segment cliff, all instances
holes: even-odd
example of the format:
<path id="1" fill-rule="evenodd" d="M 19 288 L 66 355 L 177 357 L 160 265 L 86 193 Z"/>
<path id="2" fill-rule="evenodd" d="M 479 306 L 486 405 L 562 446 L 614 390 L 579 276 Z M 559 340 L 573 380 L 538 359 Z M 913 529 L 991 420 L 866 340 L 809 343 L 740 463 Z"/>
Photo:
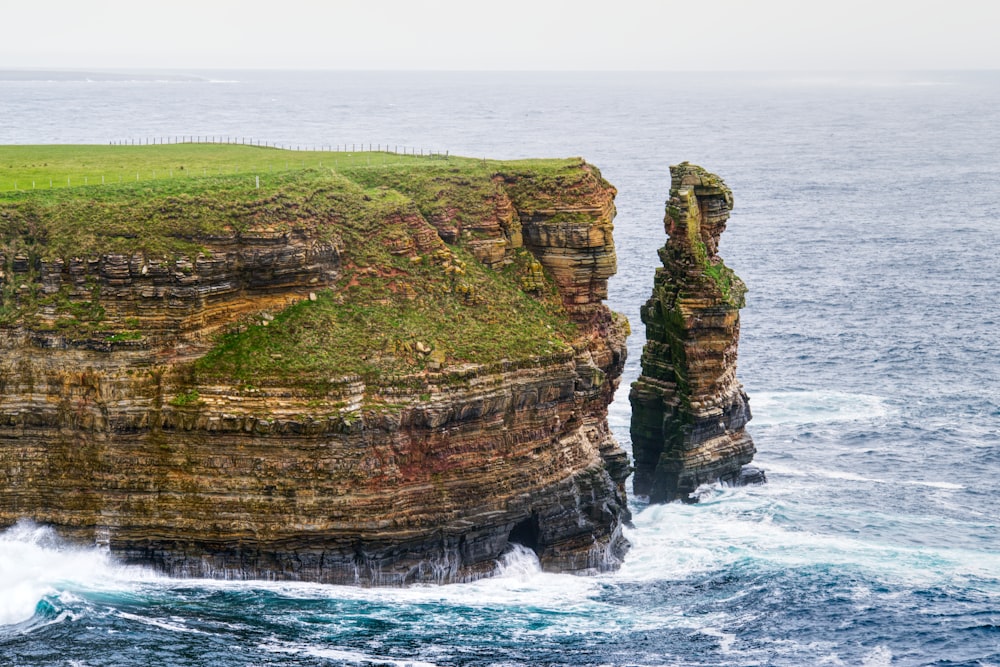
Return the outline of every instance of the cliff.
<path id="1" fill-rule="evenodd" d="M 172 575 L 258 577 L 370 584 L 463 581 L 488 574 L 512 541 L 533 548 L 547 570 L 583 572 L 616 568 L 628 545 L 621 533 L 627 460 L 611 436 L 605 417 L 624 364 L 627 322 L 600 304 L 616 265 L 611 233 L 615 190 L 583 160 L 491 162 L 453 158 L 272 173 L 256 188 L 246 176 L 194 178 L 5 195 L 0 209 L 0 527 L 30 518 L 80 542 L 104 544 L 123 561 L 150 564 Z"/>
<path id="2" fill-rule="evenodd" d="M 631 435 L 635 460 L 634 492 L 648 496 L 652 502 L 692 499 L 690 494 L 701 484 L 717 481 L 740 483 L 742 466 L 750 462 L 756 450 L 744 427 L 751 417 L 748 400 L 735 376 L 739 333 L 739 309 L 744 305 L 745 285 L 718 257 L 719 240 L 733 206 L 732 193 L 722 180 L 699 167 L 685 163 L 671 167 L 671 188 L 664 221 L 668 240 L 658 252 L 663 265 L 655 274 L 653 294 L 640 312 L 648 336 L 641 359 L 642 373 L 629 392 L 632 408 Z"/>

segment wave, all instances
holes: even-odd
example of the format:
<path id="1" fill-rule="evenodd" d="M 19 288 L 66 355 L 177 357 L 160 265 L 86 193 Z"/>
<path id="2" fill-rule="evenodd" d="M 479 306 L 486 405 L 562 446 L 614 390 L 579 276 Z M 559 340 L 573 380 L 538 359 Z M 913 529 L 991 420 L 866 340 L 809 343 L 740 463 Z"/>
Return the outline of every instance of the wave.
<path id="1" fill-rule="evenodd" d="M 366 665 L 391 665 L 395 667 L 437 667 L 435 663 L 406 659 L 398 659 L 356 651 L 337 648 L 337 649 L 319 646 L 307 645 L 265 643 L 258 647 L 267 652 L 288 655 L 301 655 L 335 661 L 339 664 Z"/>
<path id="2" fill-rule="evenodd" d="M 498 569 L 494 576 L 472 582 L 443 585 L 431 584 L 417 584 L 400 588 L 363 588 L 355 586 L 335 585 L 296 582 L 232 581 L 199 580 L 198 585 L 209 587 L 244 587 L 272 590 L 286 597 L 309 599 L 334 595 L 339 599 L 392 604 L 445 604 L 498 607 L 513 606 L 556 606 L 562 608 L 572 608 L 588 602 L 600 586 L 596 578 L 543 571 L 536 554 L 530 549 L 513 543 L 506 553 L 501 556 Z"/>
<path id="3" fill-rule="evenodd" d="M 887 646 L 878 646 L 866 655 L 863 660 L 862 667 L 889 667 L 893 661 L 893 653 Z"/>
<path id="4" fill-rule="evenodd" d="M 192 588 L 231 593 L 268 591 L 288 599 L 335 599 L 391 606 L 431 604 L 481 608 L 534 609 L 546 613 L 582 612 L 573 624 L 599 632 L 608 628 L 600 599 L 601 587 L 609 584 L 683 580 L 733 568 L 760 569 L 832 565 L 865 571 L 883 580 L 912 585 L 939 583 L 954 577 L 971 577 L 992 580 L 1000 569 L 1000 554 L 971 549 L 902 545 L 880 540 L 878 535 L 823 534 L 795 528 L 803 523 L 790 515 L 803 509 L 781 505 L 783 497 L 766 489 L 737 489 L 713 487 L 698 505 L 666 504 L 636 509 L 633 527 L 625 530 L 633 547 L 620 571 L 591 577 L 543 572 L 534 551 L 515 544 L 501 559 L 497 576 L 469 583 L 376 589 L 298 582 L 171 579 L 141 567 L 119 565 L 104 549 L 71 547 L 59 541 L 51 529 L 23 522 L 0 534 L 0 625 L 10 625 L 48 616 L 73 605 L 71 596 L 113 592 L 172 595 L 171 590 Z M 192 628 L 171 625 L 164 630 L 195 632 Z M 121 616 L 125 619 L 160 624 L 165 621 Z M 927 482 L 927 486 L 942 487 L 947 483 Z M 656 625 L 664 619 L 643 619 Z M 806 471 L 801 474 L 821 474 L 825 471 Z M 636 624 L 622 619 L 631 628 Z"/>
<path id="5" fill-rule="evenodd" d="M 883 398 L 874 395 L 818 390 L 807 391 L 755 392 L 750 394 L 750 402 L 753 415 L 751 426 L 791 425 L 872 420 L 886 417 L 890 413 L 890 409 Z"/>
<path id="6" fill-rule="evenodd" d="M 896 543 L 891 537 L 882 538 L 877 530 L 869 534 L 820 533 L 796 528 L 797 524 L 807 523 L 792 516 L 801 508 L 784 506 L 765 489 L 749 490 L 717 487 L 712 497 L 696 505 L 673 504 L 648 506 L 634 515 L 634 528 L 626 533 L 633 547 L 620 572 L 614 576 L 626 581 L 682 580 L 712 572 L 748 568 L 754 571 L 805 567 L 844 568 L 861 572 L 892 585 L 919 586 L 945 584 L 959 578 L 973 578 L 996 582 L 996 572 L 1000 572 L 1000 553 L 989 550 L 991 544 L 979 549 L 945 546 L 909 545 Z"/>
<path id="7" fill-rule="evenodd" d="M 116 564 L 106 551 L 96 548 L 71 547 L 59 540 L 52 529 L 29 522 L 20 522 L 0 535 L 0 625 L 11 625 L 27 621 L 45 608 L 47 599 L 56 597 L 68 590 L 120 590 L 140 581 L 152 581 L 160 578 L 144 568 Z"/>
<path id="8" fill-rule="evenodd" d="M 848 470 L 826 469 L 798 465 L 794 466 L 783 465 L 769 460 L 766 466 L 766 470 L 769 475 L 778 475 L 796 477 L 808 477 L 832 479 L 874 484 L 898 484 L 931 488 L 943 490 L 962 490 L 967 487 L 962 484 L 944 481 L 924 480 L 905 480 L 897 481 L 865 476 Z"/>
<path id="9" fill-rule="evenodd" d="M 0 626 L 11 626 L 31 621 L 33 627 L 45 617 L 57 615 L 49 612 L 77 606 L 78 596 L 88 597 L 91 593 L 109 594 L 138 593 L 142 596 L 165 593 L 177 588 L 193 588 L 226 592 L 269 591 L 291 599 L 323 599 L 333 597 L 344 600 L 371 602 L 390 605 L 439 603 L 478 606 L 557 606 L 570 609 L 587 603 L 598 585 L 593 578 L 543 572 L 536 554 L 528 548 L 514 544 L 501 558 L 496 576 L 469 583 L 442 586 L 429 584 L 397 588 L 371 588 L 288 581 L 177 579 L 160 575 L 149 569 L 117 563 L 105 548 L 71 546 L 60 540 L 52 529 L 27 522 L 21 522 L 0 534 Z M 178 632 L 199 632 L 188 627 L 119 611 L 117 615 L 124 619 Z"/>
<path id="10" fill-rule="evenodd" d="M 7 587 L 19 573 L 35 585 L 18 617 L 34 613 L 29 622 L 0 630 L 0 639 L 68 620 L 66 633 L 90 624 L 102 632 L 127 632 L 153 646 L 183 645 L 210 652 L 221 638 L 244 642 L 254 661 L 327 662 L 368 667 L 376 665 L 427 667 L 454 663 L 468 657 L 454 642 L 470 641 L 470 651 L 495 652 L 498 664 L 523 664 L 531 646 L 543 646 L 548 656 L 580 642 L 610 652 L 601 664 L 619 664 L 624 655 L 613 648 L 621 637 L 654 637 L 672 647 L 679 641 L 710 647 L 717 665 L 751 664 L 773 650 L 803 658 L 827 651 L 832 664 L 891 665 L 893 652 L 876 642 L 849 658 L 834 641 L 798 643 L 773 632 L 768 619 L 769 582 L 834 588 L 833 602 L 865 609 L 874 604 L 893 605 L 889 597 L 930 585 L 963 586 L 962 577 L 1000 572 L 1000 557 L 955 550 L 912 550 L 861 538 L 821 535 L 780 525 L 782 508 L 767 494 L 719 488 L 699 506 L 675 504 L 645 507 L 636 513 L 635 527 L 627 532 L 635 545 L 621 572 L 591 577 L 545 573 L 532 550 L 516 546 L 502 557 L 499 576 L 466 584 L 383 589 L 287 582 L 191 580 L 154 577 L 140 568 L 119 568 L 101 549 L 66 549 L 49 530 L 24 523 L 0 535 L 0 562 L 6 567 L 2 584 Z M 651 654 L 636 654 L 629 664 L 695 664 L 671 657 L 665 648 L 664 661 Z M 756 633 L 756 647 L 748 647 L 744 634 L 748 627 L 765 629 Z M 704 591 L 711 604 L 699 602 L 691 614 L 693 590 Z M 987 596 L 994 585 L 977 580 L 974 585 Z M 63 575 L 39 576 L 39 571 L 54 566 Z M 377 631 L 377 642 L 366 639 Z"/>
<path id="11" fill-rule="evenodd" d="M 750 391 L 749 396 L 753 417 L 749 424 L 750 428 L 759 427 L 869 421 L 884 418 L 892 414 L 892 409 L 882 397 L 874 395 L 827 390 L 805 391 Z M 608 422 L 617 435 L 627 433 L 631 418 L 631 408 L 628 397 L 628 386 L 619 389 L 614 400 L 609 407 Z"/>
<path id="12" fill-rule="evenodd" d="M 115 614 L 120 618 L 154 627 L 163 630 L 174 632 L 198 634 L 207 635 L 207 632 L 193 628 L 188 627 L 179 623 L 165 621 L 146 617 L 122 611 L 119 611 Z"/>

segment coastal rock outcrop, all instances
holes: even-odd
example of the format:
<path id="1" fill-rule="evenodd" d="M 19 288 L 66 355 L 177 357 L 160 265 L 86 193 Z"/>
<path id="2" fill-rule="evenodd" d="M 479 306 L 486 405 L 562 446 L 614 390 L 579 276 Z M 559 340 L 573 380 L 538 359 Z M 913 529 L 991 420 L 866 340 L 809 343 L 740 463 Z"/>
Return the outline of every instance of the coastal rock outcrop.
<path id="1" fill-rule="evenodd" d="M 490 574 L 513 542 L 530 547 L 548 571 L 589 572 L 617 568 L 629 544 L 624 540 L 626 455 L 610 435 L 606 414 L 624 366 L 628 323 L 601 303 L 615 265 L 612 229 L 615 190 L 583 160 L 487 163 L 454 159 L 418 166 L 285 175 L 258 191 L 246 192 L 235 178 L 194 180 L 182 196 L 166 187 L 92 198 L 89 191 L 54 201 L 24 193 L 0 203 L 0 527 L 25 519 L 47 524 L 75 541 L 107 545 L 116 557 L 182 576 L 278 578 L 373 585 L 462 581 Z"/>
<path id="2" fill-rule="evenodd" d="M 735 376 L 739 331 L 739 309 L 744 305 L 745 285 L 718 257 L 719 240 L 733 205 L 732 193 L 720 178 L 696 166 L 684 163 L 671 167 L 671 188 L 664 222 L 668 240 L 658 253 L 663 266 L 656 271 L 652 296 L 640 310 L 647 337 L 641 360 L 642 374 L 632 385 L 630 396 L 632 408 L 631 434 L 635 464 L 634 492 L 648 496 L 652 502 L 693 499 L 691 495 L 699 485 L 715 481 L 740 484 L 742 467 L 751 461 L 756 448 L 744 427 L 751 417 L 747 396 Z"/>

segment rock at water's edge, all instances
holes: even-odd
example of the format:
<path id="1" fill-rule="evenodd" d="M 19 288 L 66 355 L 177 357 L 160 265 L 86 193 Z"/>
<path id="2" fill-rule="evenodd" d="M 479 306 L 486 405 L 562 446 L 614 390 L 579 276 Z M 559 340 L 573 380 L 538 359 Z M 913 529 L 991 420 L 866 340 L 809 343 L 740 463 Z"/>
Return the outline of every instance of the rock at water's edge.
<path id="1" fill-rule="evenodd" d="M 0 529 L 26 519 L 51 526 L 74 541 L 107 545 L 114 556 L 180 576 L 290 579 L 373 585 L 463 581 L 490 574 L 512 542 L 533 548 L 545 570 L 583 573 L 617 568 L 628 546 L 621 529 L 629 515 L 623 491 L 628 459 L 610 433 L 606 415 L 625 362 L 628 323 L 602 304 L 615 263 L 612 229 L 615 190 L 592 166 L 578 160 L 498 163 L 437 160 L 413 169 L 401 165 L 344 174 L 286 174 L 287 184 L 251 196 L 221 181 L 191 179 L 184 198 L 153 186 L 140 200 L 125 193 L 103 208 L 88 207 L 82 196 L 35 207 L 29 194 L 1 206 L 0 251 Z M 458 345 L 412 316 L 406 329 L 389 329 L 364 313 L 444 310 L 493 327 L 487 333 L 519 343 L 484 360 L 459 356 Z M 502 331 L 521 326 L 501 317 L 503 303 L 520 304 L 521 320 L 548 334 L 548 347 Z M 92 253 L 60 238 L 75 231 L 64 219 L 86 216 L 103 248 Z M 134 224 L 149 233 L 155 222 L 164 231 L 157 247 L 140 250 L 119 229 Z M 329 355 L 359 340 L 366 346 L 349 359 L 362 371 L 323 366 Z M 321 315 L 347 333 L 331 334 L 310 324 Z M 339 321 L 340 306 L 354 307 L 355 319 Z M 285 347 L 312 356 L 291 358 Z M 48 234 L 28 233 L 41 224 Z"/>
<path id="2" fill-rule="evenodd" d="M 735 376 L 739 329 L 739 309 L 744 305 L 745 285 L 718 257 L 719 240 L 733 205 L 732 193 L 720 178 L 694 165 L 684 163 L 671 167 L 671 188 L 664 221 L 668 239 L 659 252 L 663 267 L 656 272 L 652 296 L 640 310 L 647 337 L 642 356 L 642 373 L 629 392 L 632 406 L 631 433 L 635 463 L 634 490 L 639 495 L 648 495 L 652 502 L 668 502 L 675 499 L 690 500 L 699 485 L 717 481 L 737 485 L 744 479 L 740 469 L 751 460 L 756 449 L 744 427 L 751 417 L 747 396 Z"/>

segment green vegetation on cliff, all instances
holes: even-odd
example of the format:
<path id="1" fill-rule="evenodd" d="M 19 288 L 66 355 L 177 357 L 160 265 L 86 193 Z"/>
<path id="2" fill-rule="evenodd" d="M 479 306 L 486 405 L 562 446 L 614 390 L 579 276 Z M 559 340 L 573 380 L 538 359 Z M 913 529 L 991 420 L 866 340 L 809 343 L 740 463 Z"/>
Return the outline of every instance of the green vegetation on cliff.
<path id="1" fill-rule="evenodd" d="M 336 280 L 283 310 L 246 315 L 222 330 L 213 346 L 192 368 L 199 381 L 253 384 L 269 377 L 293 378 L 311 384 L 350 374 L 379 377 L 466 363 L 487 363 L 569 352 L 577 331 L 567 314 L 553 282 L 527 250 L 516 247 L 491 269 L 474 255 L 476 241 L 520 237 L 516 212 L 555 209 L 601 175 L 578 159 L 503 161 L 437 156 L 405 156 L 375 153 L 302 153 L 244 146 L 169 145 L 134 147 L 100 146 L 0 147 L 0 190 L 18 180 L 18 190 L 0 191 L 0 326 L 55 332 L 65 337 L 142 344 L 145 324 L 134 318 L 108 322 L 96 282 L 85 299 L 64 284 L 57 293 L 41 289 L 43 263 L 85 261 L 116 254 L 188 268 L 218 251 L 218 241 L 253 237 L 298 238 L 335 247 L 340 257 Z M 65 187 L 47 187 L 50 178 Z M 132 178 L 110 178 L 116 171 Z"/>
<path id="2" fill-rule="evenodd" d="M 380 152 L 293 151 L 242 145 L 189 143 L 183 144 L 132 146 L 76 145 L 14 145 L 0 146 L 0 198 L 16 192 L 56 191 L 88 186 L 159 182 L 176 179 L 189 181 L 194 178 L 241 175 L 253 179 L 254 175 L 264 177 L 269 174 L 313 168 L 335 168 L 418 165 L 443 156 L 419 156 Z M 475 162 L 471 159 L 447 158 L 454 161 Z"/>

